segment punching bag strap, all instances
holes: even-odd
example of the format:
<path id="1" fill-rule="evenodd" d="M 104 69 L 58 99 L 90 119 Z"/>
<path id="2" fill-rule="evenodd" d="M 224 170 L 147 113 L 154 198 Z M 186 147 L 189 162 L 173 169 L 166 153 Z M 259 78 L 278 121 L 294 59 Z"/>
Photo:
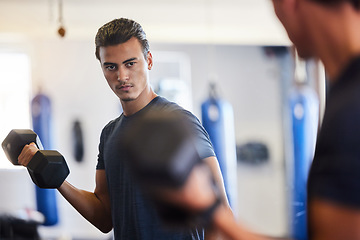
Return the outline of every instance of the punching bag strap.
<path id="1" fill-rule="evenodd" d="M 218 93 L 216 88 L 216 84 L 212 82 L 210 83 L 209 84 L 209 98 L 212 100 L 214 100 L 218 98 Z"/>

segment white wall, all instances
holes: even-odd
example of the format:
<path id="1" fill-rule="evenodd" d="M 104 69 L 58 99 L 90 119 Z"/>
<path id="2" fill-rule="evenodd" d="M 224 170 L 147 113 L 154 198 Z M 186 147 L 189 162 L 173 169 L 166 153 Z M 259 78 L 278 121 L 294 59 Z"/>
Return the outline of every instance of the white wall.
<path id="1" fill-rule="evenodd" d="M 1 194 L 0 209 L 0 213 L 15 214 L 19 209 L 19 205 L 21 209 L 34 209 L 36 203 L 32 200 L 35 198 L 35 189 L 27 172 L 25 168 L 18 167 L 20 168 L 9 170 L 11 169 L 4 170 L 0 168 L 0 190 Z"/>
<path id="2" fill-rule="evenodd" d="M 107 0 L 105 2 L 96 0 L 63 0 L 63 20 L 67 39 L 92 39 L 100 24 L 107 22 L 115 18 L 124 17 L 131 18 L 140 22 L 149 34 L 149 38 L 153 41 L 184 43 L 205 43 L 250 44 L 290 44 L 287 35 L 281 24 L 277 19 L 273 10 L 272 2 L 268 0 L 159 0 L 145 0 L 129 1 Z M 44 38 L 58 38 L 57 30 L 59 26 L 59 16 L 58 1 L 32 0 L 0 0 L 0 23 L 0 33 L 11 34 L 21 33 L 31 37 Z"/>
<path id="3" fill-rule="evenodd" d="M 241 164 L 238 169 L 239 203 L 239 219 L 249 226 L 263 233 L 276 236 L 286 235 L 286 210 L 281 132 L 280 87 L 278 71 L 275 61 L 271 59 L 267 59 L 260 48 L 252 46 L 219 46 L 215 48 L 205 45 L 187 45 L 153 44 L 151 49 L 158 51 L 179 51 L 187 53 L 191 60 L 192 91 L 194 112 L 200 119 L 200 104 L 207 96 L 207 86 L 209 77 L 214 75 L 221 94 L 234 106 L 237 143 L 244 143 L 251 140 L 260 140 L 268 144 L 271 156 L 269 163 L 257 167 Z M 111 91 L 102 75 L 98 62 L 95 58 L 93 41 L 75 41 L 59 39 L 42 41 L 27 41 L 26 48 L 31 55 L 33 87 L 35 94 L 40 84 L 43 91 L 51 97 L 53 106 L 55 148 L 65 156 L 71 172 L 67 180 L 77 187 L 92 191 L 94 187 L 94 178 L 99 138 L 102 127 L 110 120 L 116 117 L 120 112 L 120 105 L 118 100 Z M 41 229 L 43 234 L 57 236 L 68 236 L 99 239 L 110 237 L 101 233 L 84 220 L 63 198 L 59 196 L 59 205 L 61 221 L 58 227 Z M 72 124 L 75 119 L 79 119 L 83 125 L 85 145 L 85 159 L 83 163 L 77 163 L 72 156 L 72 145 L 71 132 Z M 0 188 L 4 182 L 2 173 L 0 179 Z"/>

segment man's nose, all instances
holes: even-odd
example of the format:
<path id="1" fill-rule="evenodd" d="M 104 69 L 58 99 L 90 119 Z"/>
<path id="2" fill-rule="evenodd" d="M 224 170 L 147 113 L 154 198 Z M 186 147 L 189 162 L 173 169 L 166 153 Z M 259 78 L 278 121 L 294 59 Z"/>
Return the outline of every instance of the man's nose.
<path id="1" fill-rule="evenodd" d="M 117 75 L 117 80 L 120 81 L 124 81 L 128 80 L 128 75 L 127 71 L 122 70 L 118 70 Z"/>

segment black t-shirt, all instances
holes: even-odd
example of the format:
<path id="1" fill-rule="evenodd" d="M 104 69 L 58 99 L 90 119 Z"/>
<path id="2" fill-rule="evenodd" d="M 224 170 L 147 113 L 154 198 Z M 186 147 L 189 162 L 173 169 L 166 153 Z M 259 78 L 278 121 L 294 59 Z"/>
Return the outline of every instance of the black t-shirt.
<path id="1" fill-rule="evenodd" d="M 360 208 L 360 56 L 351 62 L 335 83 L 330 88 L 326 104 L 326 108 L 321 129 L 318 136 L 314 159 L 312 165 L 309 175 L 308 184 L 308 190 L 309 200 L 316 197 L 332 201 L 339 204 L 357 208 Z"/>
<path id="2" fill-rule="evenodd" d="M 163 228 L 163 225 L 154 208 L 149 201 L 144 200 L 142 193 L 132 177 L 126 164 L 126 152 L 121 143 L 124 131 L 129 124 L 151 110 L 160 108 L 166 111 L 180 111 L 194 126 L 196 134 L 196 146 L 201 159 L 212 156 L 215 156 L 213 148 L 208 135 L 198 119 L 194 115 L 162 97 L 156 97 L 146 106 L 135 114 L 128 117 L 122 115 L 105 126 L 102 132 L 99 147 L 99 151 L 97 169 L 105 169 L 111 202 L 111 209 L 115 240 L 124 240 L 129 239 L 134 240 L 138 239 L 145 240 L 151 239 L 162 240 L 184 240 L 188 239 L 195 240 L 199 240 L 204 238 L 204 234 L 202 229 L 190 229 L 186 231 L 173 231 Z"/>

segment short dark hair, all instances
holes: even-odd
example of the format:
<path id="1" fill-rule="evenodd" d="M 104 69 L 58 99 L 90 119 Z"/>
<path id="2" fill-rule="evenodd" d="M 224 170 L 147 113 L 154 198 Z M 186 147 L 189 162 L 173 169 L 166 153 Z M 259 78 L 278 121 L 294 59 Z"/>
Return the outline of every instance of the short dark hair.
<path id="1" fill-rule="evenodd" d="M 100 28 L 99 29 L 96 35 L 95 40 L 96 49 L 95 54 L 97 59 L 100 60 L 99 52 L 99 48 L 102 47 L 111 46 L 119 44 L 124 43 L 133 37 L 137 38 L 141 45 L 142 49 L 145 59 L 147 58 L 147 54 L 149 50 L 149 44 L 147 38 L 146 40 L 146 35 L 141 25 L 133 20 L 124 18 L 118 18 L 120 19 L 115 19 L 107 23 Z"/>
<path id="2" fill-rule="evenodd" d="M 360 0 L 312 0 L 312 1 L 327 5 L 334 5 L 342 3 L 348 2 L 352 4 L 354 8 L 359 10 L 360 8 Z"/>

